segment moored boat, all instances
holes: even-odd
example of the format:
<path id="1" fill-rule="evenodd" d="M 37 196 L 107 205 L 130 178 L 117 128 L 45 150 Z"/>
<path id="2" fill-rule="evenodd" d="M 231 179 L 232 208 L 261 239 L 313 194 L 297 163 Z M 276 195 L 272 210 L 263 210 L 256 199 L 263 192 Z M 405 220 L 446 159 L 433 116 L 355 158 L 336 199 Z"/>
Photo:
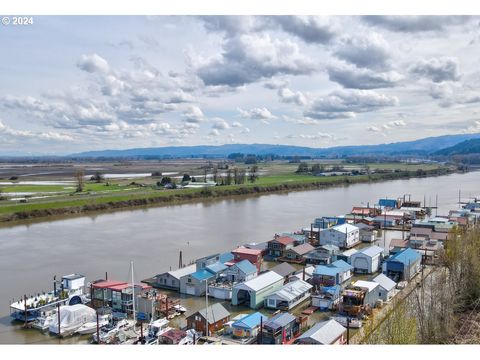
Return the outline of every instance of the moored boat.
<path id="1" fill-rule="evenodd" d="M 96 332 L 97 330 L 97 326 L 100 328 L 109 324 L 110 320 L 110 315 L 101 315 L 98 320 L 98 325 L 96 320 L 83 324 L 80 328 L 77 329 L 75 333 L 82 335 L 92 334 Z"/>
<path id="2" fill-rule="evenodd" d="M 342 316 L 333 317 L 333 319 L 345 327 L 347 327 L 347 326 L 351 328 L 361 328 L 362 326 L 362 321 L 356 318 L 349 318 Z M 349 324 L 348 322 L 349 319 Z"/>

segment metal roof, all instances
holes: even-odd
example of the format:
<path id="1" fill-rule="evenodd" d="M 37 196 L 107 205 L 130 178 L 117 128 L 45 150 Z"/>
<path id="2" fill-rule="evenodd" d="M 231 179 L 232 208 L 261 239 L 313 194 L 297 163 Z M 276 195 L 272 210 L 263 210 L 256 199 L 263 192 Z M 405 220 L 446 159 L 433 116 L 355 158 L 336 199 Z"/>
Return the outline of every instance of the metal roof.
<path id="1" fill-rule="evenodd" d="M 353 266 L 352 266 L 343 260 L 337 260 L 330 265 L 338 268 L 345 272 L 351 270 L 353 270 Z"/>
<path id="2" fill-rule="evenodd" d="M 374 245 L 363 249 L 359 252 L 370 257 L 374 257 L 384 252 L 384 249 L 378 246 Z"/>
<path id="3" fill-rule="evenodd" d="M 264 315 L 259 312 L 255 312 L 244 317 L 237 321 L 232 324 L 233 327 L 239 327 L 249 329 L 253 329 L 258 326 L 260 325 L 261 321 L 265 322 L 268 321 L 268 317 Z"/>
<path id="4" fill-rule="evenodd" d="M 230 252 L 226 252 L 219 255 L 219 259 L 217 260 L 221 263 L 224 263 L 230 261 L 234 259 L 234 255 Z"/>
<path id="5" fill-rule="evenodd" d="M 287 312 L 283 313 L 280 313 L 274 316 L 264 324 L 264 326 L 273 329 L 277 329 L 285 326 L 296 320 L 296 317 L 291 314 Z"/>
<path id="6" fill-rule="evenodd" d="M 251 263 L 250 261 L 245 259 L 233 265 L 237 267 L 241 270 L 241 271 L 247 275 L 249 275 L 257 272 L 257 270 L 256 266 Z"/>
<path id="7" fill-rule="evenodd" d="M 275 297 L 288 301 L 294 300 L 296 298 L 309 291 L 313 286 L 306 282 L 302 280 L 296 280 L 296 281 L 285 284 L 282 288 L 273 294 L 269 295 L 268 298 Z"/>
<path id="8" fill-rule="evenodd" d="M 331 319 L 326 321 L 320 322 L 316 324 L 299 337 L 297 341 L 300 342 L 304 339 L 311 339 L 320 344 L 326 345 L 331 344 L 340 337 L 346 332 L 346 328 L 344 327 L 335 320 Z"/>
<path id="9" fill-rule="evenodd" d="M 230 316 L 230 314 L 220 303 L 216 303 L 211 306 L 208 307 L 208 319 L 207 320 L 209 324 L 213 324 L 225 318 Z M 203 309 L 198 311 L 198 312 L 204 319 L 207 317 L 206 313 L 206 309 L 205 308 Z M 191 314 L 186 317 L 189 317 L 197 313 L 196 311 L 195 313 Z"/>
<path id="10" fill-rule="evenodd" d="M 370 281 L 358 280 L 355 282 L 351 284 L 355 286 L 356 287 L 367 288 L 369 293 L 370 292 L 373 291 L 378 285 L 379 287 L 379 283 L 374 282 Z"/>
<path id="11" fill-rule="evenodd" d="M 343 233 L 349 233 L 353 231 L 357 231 L 359 230 L 356 226 L 349 224 L 348 224 L 344 223 L 346 224 L 337 225 L 330 228 Z"/>
<path id="12" fill-rule="evenodd" d="M 379 275 L 373 279 L 374 280 L 372 281 L 377 283 L 383 288 L 387 291 L 389 291 L 395 288 L 396 284 L 393 280 L 389 278 L 385 275 L 383 274 L 381 274 Z"/>
<path id="13" fill-rule="evenodd" d="M 238 288 L 255 291 L 258 291 L 262 289 L 280 281 L 283 282 L 284 278 L 275 272 L 269 271 L 243 283 L 235 285 L 234 288 Z"/>
<path id="14" fill-rule="evenodd" d="M 240 247 L 233 250 L 232 249 L 232 254 L 237 254 L 256 255 L 260 255 L 262 252 L 262 250 L 258 249 L 253 249 L 244 247 Z"/>
<path id="15" fill-rule="evenodd" d="M 307 243 L 296 246 L 290 250 L 293 251 L 299 255 L 303 255 L 315 249 L 311 244 Z"/>
<path id="16" fill-rule="evenodd" d="M 272 271 L 284 277 L 289 275 L 293 274 L 296 270 L 293 266 L 285 262 L 283 262 L 270 269 Z"/>
<path id="17" fill-rule="evenodd" d="M 389 259 L 386 261 L 389 262 L 394 261 L 403 263 L 404 264 L 413 263 L 419 260 L 421 257 L 420 253 L 410 248 L 407 248 L 399 252 Z"/>
<path id="18" fill-rule="evenodd" d="M 191 276 L 200 281 L 206 280 L 214 276 L 215 275 L 205 269 L 202 269 L 191 274 Z"/>
<path id="19" fill-rule="evenodd" d="M 210 265 L 206 266 L 206 269 L 211 272 L 215 274 L 216 274 L 223 271 L 227 269 L 228 267 L 220 262 L 217 262 Z"/>
<path id="20" fill-rule="evenodd" d="M 339 268 L 334 266 L 318 265 L 315 269 L 313 273 L 315 275 L 320 275 L 335 276 L 341 272 L 342 270 Z"/>
<path id="21" fill-rule="evenodd" d="M 181 277 L 194 273 L 196 270 L 196 265 L 194 264 L 175 270 L 167 272 L 171 276 L 179 280 Z M 159 276 L 164 274 L 159 274 L 161 275 L 156 275 Z"/>
<path id="22" fill-rule="evenodd" d="M 358 250 L 353 248 L 348 250 L 347 250 L 340 254 L 341 255 L 348 257 L 349 257 L 358 252 Z"/>

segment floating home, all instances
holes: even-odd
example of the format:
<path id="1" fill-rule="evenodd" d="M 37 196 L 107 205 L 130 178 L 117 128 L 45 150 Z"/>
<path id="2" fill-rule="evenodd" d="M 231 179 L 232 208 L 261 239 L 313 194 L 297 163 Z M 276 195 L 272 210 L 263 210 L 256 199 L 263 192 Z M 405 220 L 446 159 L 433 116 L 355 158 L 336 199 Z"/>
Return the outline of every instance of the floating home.
<path id="1" fill-rule="evenodd" d="M 331 320 L 324 321 L 317 323 L 312 327 L 300 336 L 295 340 L 295 344 L 325 345 L 341 345 L 346 343 L 346 337 L 347 329 L 340 324 L 336 320 L 331 319 Z"/>
<path id="2" fill-rule="evenodd" d="M 206 324 L 208 320 L 208 326 L 209 334 L 213 334 L 219 330 L 223 329 L 225 323 L 227 323 L 230 319 L 230 314 L 220 303 L 216 303 L 209 307 L 195 312 L 190 314 L 186 315 L 187 324 L 187 328 L 200 332 L 205 335 L 206 333 Z"/>
<path id="3" fill-rule="evenodd" d="M 270 295 L 266 297 L 265 306 L 269 308 L 287 311 L 302 303 L 310 297 L 310 293 L 313 286 L 306 282 L 302 280 L 295 280 L 297 281 L 290 282 L 284 285 L 281 289 Z"/>
<path id="4" fill-rule="evenodd" d="M 330 286 L 339 285 L 343 283 L 352 277 L 353 267 L 349 264 L 342 260 L 338 260 L 333 263 L 329 265 L 320 265 L 315 268 L 313 275 L 312 284 L 317 285 L 326 286 Z"/>
<path id="5" fill-rule="evenodd" d="M 294 247 L 285 251 L 283 256 L 281 259 L 285 261 L 300 264 L 305 263 L 305 258 L 304 256 L 311 251 L 315 249 L 311 244 L 307 243 L 306 243 Z"/>
<path id="6" fill-rule="evenodd" d="M 380 274 L 373 279 L 373 283 L 374 282 L 379 284 L 379 299 L 383 300 L 385 302 L 389 301 L 395 294 L 395 289 L 397 284 L 394 281 L 383 274 Z"/>
<path id="7" fill-rule="evenodd" d="M 317 307 L 322 311 L 333 310 L 337 308 L 340 301 L 341 285 L 335 285 L 333 286 L 321 286 L 311 294 L 312 300 L 312 306 Z"/>
<path id="8" fill-rule="evenodd" d="M 274 316 L 267 321 L 263 326 L 261 340 L 261 344 L 281 344 L 285 343 L 290 340 L 298 334 L 300 330 L 300 327 L 295 316 L 287 312 L 283 313 L 280 313 Z"/>
<path id="9" fill-rule="evenodd" d="M 239 247 L 231 252 L 234 256 L 233 260 L 225 263 L 226 265 L 230 266 L 236 263 L 240 262 L 244 260 L 248 260 L 252 264 L 256 266 L 258 272 L 261 270 L 263 257 L 262 256 L 262 250 L 258 249 L 251 249 L 244 247 Z"/>
<path id="10" fill-rule="evenodd" d="M 373 307 L 375 306 L 377 301 L 380 297 L 379 290 L 379 283 L 371 281 L 359 280 L 350 285 L 354 288 L 361 288 L 365 290 L 366 290 L 365 296 L 363 301 L 363 305 L 370 305 L 368 306 Z"/>
<path id="11" fill-rule="evenodd" d="M 288 282 L 289 277 L 295 274 L 296 270 L 293 266 L 286 262 L 283 262 L 279 264 L 270 269 L 269 270 L 274 272 L 283 277 L 284 278 L 284 282 Z"/>
<path id="12" fill-rule="evenodd" d="M 146 280 L 144 281 L 154 287 L 168 289 L 176 291 L 180 291 L 180 279 L 185 276 L 194 273 L 196 270 L 196 266 L 197 265 L 193 264 L 176 270 L 166 272 L 155 276 L 150 280 Z"/>
<path id="13" fill-rule="evenodd" d="M 306 264 L 319 265 L 326 265 L 330 264 L 334 261 L 337 260 L 337 256 L 339 252 L 339 248 L 334 245 L 323 245 L 313 249 L 307 253 L 303 256 Z"/>
<path id="14" fill-rule="evenodd" d="M 262 307 L 266 298 L 271 294 L 281 289 L 284 283 L 284 278 L 271 270 L 251 280 L 233 286 L 232 297 L 232 305 L 246 305 L 253 309 L 256 309 Z"/>
<path id="15" fill-rule="evenodd" d="M 331 228 L 325 229 L 320 232 L 320 245 L 325 245 L 329 244 L 334 245 L 342 249 L 347 249 L 351 248 L 360 243 L 359 230 L 356 226 L 349 224 L 344 224 L 340 225 L 337 225 Z"/>
<path id="16" fill-rule="evenodd" d="M 243 260 L 232 265 L 224 271 L 214 280 L 209 282 L 208 291 L 209 296 L 219 299 L 226 300 L 231 300 L 233 285 L 253 279 L 257 276 L 257 268 L 247 260 Z"/>
<path id="17" fill-rule="evenodd" d="M 239 338 L 247 338 L 254 337 L 258 335 L 260 329 L 260 325 L 268 321 L 268 317 L 264 315 L 259 312 L 257 312 L 247 315 L 236 321 L 231 325 L 232 329 L 232 336 Z"/>
<path id="18" fill-rule="evenodd" d="M 267 257 L 270 259 L 275 259 L 283 256 L 285 251 L 290 249 L 295 246 L 295 239 L 289 236 L 285 236 L 275 235 L 274 239 L 273 239 L 268 242 L 267 253 Z"/>

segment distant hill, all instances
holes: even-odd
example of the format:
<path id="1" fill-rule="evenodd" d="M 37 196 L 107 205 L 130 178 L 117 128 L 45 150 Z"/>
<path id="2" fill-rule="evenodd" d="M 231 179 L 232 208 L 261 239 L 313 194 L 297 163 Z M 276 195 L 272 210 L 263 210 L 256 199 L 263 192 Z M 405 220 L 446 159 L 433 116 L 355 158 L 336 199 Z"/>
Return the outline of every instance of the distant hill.
<path id="1" fill-rule="evenodd" d="M 455 155 L 478 154 L 480 154 L 480 138 L 466 140 L 453 146 L 445 148 L 436 152 L 435 155 L 443 155 L 448 156 Z"/>
<path id="2" fill-rule="evenodd" d="M 324 148 L 316 148 L 286 145 L 256 144 L 228 144 L 217 146 L 204 145 L 196 146 L 163 147 L 153 148 L 138 148 L 122 150 L 105 150 L 84 152 L 70 155 L 69 157 L 82 158 L 104 157 L 105 158 L 129 158 L 134 157 L 138 158 L 159 157 L 161 158 L 168 157 L 178 158 L 183 157 L 225 157 L 232 153 L 238 153 L 262 155 L 271 154 L 281 156 L 309 156 L 313 157 L 324 156 L 380 155 L 426 155 L 435 153 L 442 149 L 456 145 L 466 140 L 473 139 L 480 139 L 480 133 L 472 134 L 449 135 L 425 138 L 413 141 L 374 145 L 347 146 Z"/>

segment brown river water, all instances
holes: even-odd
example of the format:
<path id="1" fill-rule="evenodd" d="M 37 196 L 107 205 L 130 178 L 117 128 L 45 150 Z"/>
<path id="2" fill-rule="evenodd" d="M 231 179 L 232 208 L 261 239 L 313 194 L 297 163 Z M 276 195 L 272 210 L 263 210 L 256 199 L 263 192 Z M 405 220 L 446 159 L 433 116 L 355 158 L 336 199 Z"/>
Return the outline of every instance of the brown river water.
<path id="1" fill-rule="evenodd" d="M 309 226 L 315 217 L 348 213 L 354 205 L 373 205 L 382 197 L 399 197 L 410 193 L 412 199 L 423 201 L 425 195 L 427 204 L 433 205 L 438 194 L 438 215 L 448 214 L 448 210 L 458 208 L 458 191 L 462 189 L 462 201 L 471 196 L 480 195 L 480 171 L 471 173 L 353 185 L 328 189 L 264 195 L 258 197 L 222 200 L 119 212 L 21 225 L 0 229 L 0 344 L 51 343 L 87 343 L 88 337 L 74 337 L 60 340 L 33 329 L 23 329 L 21 324 L 9 321 L 9 305 L 12 300 L 27 294 L 51 290 L 53 277 L 73 273 L 84 274 L 89 282 L 104 277 L 107 271 L 110 279 L 128 281 L 130 260 L 134 260 L 136 281 L 138 281 L 177 267 L 179 251 L 183 251 L 184 262 L 218 252 L 227 251 L 245 243 L 267 241 L 276 233 L 292 231 Z M 189 310 L 204 307 L 204 299 L 183 296 L 181 301 Z M 174 323 L 182 324 L 183 318 L 177 318 Z M 235 313 L 243 309 L 232 309 Z"/>

